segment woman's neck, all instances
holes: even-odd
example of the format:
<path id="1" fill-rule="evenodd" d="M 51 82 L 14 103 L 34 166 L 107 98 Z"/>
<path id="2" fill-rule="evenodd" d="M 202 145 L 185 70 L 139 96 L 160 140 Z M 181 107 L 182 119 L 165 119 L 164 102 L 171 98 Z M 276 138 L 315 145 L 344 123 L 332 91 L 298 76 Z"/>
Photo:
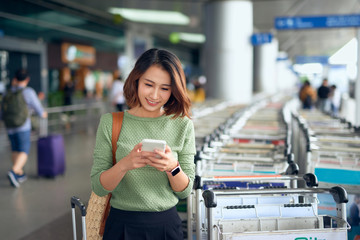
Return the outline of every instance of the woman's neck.
<path id="1" fill-rule="evenodd" d="M 140 107 L 136 107 L 129 110 L 128 111 L 129 114 L 139 117 L 150 118 L 154 118 L 162 116 L 165 113 L 163 109 L 159 109 L 161 110 L 157 112 L 150 112 L 145 110 L 144 108 Z"/>

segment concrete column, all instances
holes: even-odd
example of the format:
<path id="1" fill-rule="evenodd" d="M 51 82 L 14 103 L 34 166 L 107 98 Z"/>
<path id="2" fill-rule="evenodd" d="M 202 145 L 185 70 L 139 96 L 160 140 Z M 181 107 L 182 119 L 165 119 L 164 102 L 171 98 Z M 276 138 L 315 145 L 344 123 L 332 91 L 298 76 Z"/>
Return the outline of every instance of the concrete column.
<path id="1" fill-rule="evenodd" d="M 146 29 L 139 28 L 134 25 L 129 25 L 128 29 L 125 33 L 125 40 L 126 38 L 125 49 L 126 63 L 123 71 L 125 79 L 127 79 L 126 78 L 133 68 L 135 64 L 138 57 L 137 54 L 140 55 L 145 51 L 151 48 L 153 48 L 153 39 L 151 36 L 151 32 Z M 140 48 L 142 52 L 137 52 L 140 50 L 136 48 Z"/>
<path id="2" fill-rule="evenodd" d="M 126 56 L 125 65 L 123 70 L 123 74 L 125 80 L 133 68 L 136 60 L 135 58 L 134 47 L 134 35 L 132 31 L 131 30 L 127 30 L 125 33 L 125 37 L 126 41 L 125 46 L 125 58 Z"/>
<path id="3" fill-rule="evenodd" d="M 253 49 L 250 40 L 251 35 L 253 32 L 253 10 L 251 1 L 223 1 L 217 0 L 215 1 L 209 1 L 205 6 L 205 28 L 206 40 L 203 57 L 205 73 L 208 81 L 206 87 L 207 97 L 237 102 L 246 104 L 250 103 L 252 96 Z"/>
<path id="4" fill-rule="evenodd" d="M 145 40 L 146 50 L 150 49 L 154 47 L 154 42 L 151 31 L 149 31 L 149 28 L 146 28 L 143 30 L 144 34 L 143 33 Z"/>
<path id="5" fill-rule="evenodd" d="M 278 90 L 278 85 L 276 77 L 276 69 L 278 49 L 278 43 L 277 39 L 273 39 L 271 43 L 262 44 L 255 47 L 254 52 L 255 56 L 254 57 L 255 66 L 254 70 L 254 90 L 257 92 L 263 92 L 273 94 Z"/>
<path id="6" fill-rule="evenodd" d="M 355 124 L 356 126 L 360 126 L 360 28 L 357 28 L 357 76 L 355 86 L 355 103 L 356 101 L 355 107 L 356 105 Z"/>

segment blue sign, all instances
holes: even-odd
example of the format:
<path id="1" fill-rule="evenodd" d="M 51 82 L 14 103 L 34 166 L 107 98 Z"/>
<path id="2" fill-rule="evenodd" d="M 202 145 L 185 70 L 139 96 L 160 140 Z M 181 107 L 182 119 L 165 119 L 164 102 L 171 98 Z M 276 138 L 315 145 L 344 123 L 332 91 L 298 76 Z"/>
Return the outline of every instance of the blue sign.
<path id="1" fill-rule="evenodd" d="M 296 56 L 295 59 L 295 63 L 299 64 L 314 63 L 320 63 L 327 66 L 329 58 L 328 56 Z"/>
<path id="2" fill-rule="evenodd" d="M 279 30 L 307 29 L 318 28 L 332 28 L 355 27 L 360 27 L 360 14 L 355 14 L 351 15 L 339 15 L 317 16 L 308 16 L 286 17 L 275 17 L 275 28 Z"/>
<path id="3" fill-rule="evenodd" d="M 273 35 L 270 33 L 256 33 L 251 36 L 251 41 L 252 45 L 261 45 L 267 43 L 271 43 L 272 41 Z"/>

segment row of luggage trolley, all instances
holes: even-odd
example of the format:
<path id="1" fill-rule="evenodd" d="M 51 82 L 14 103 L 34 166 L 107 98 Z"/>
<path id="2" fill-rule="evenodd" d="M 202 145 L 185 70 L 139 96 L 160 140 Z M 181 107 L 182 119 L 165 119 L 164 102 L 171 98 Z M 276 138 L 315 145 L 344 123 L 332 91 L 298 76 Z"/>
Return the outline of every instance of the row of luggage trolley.
<path id="1" fill-rule="evenodd" d="M 293 114 L 295 134 L 302 144 L 298 147 L 303 150 L 296 153 L 304 160 L 303 164 L 307 171 L 313 172 L 317 175 L 320 187 L 331 187 L 335 185 L 342 186 L 349 193 L 349 201 L 347 209 L 348 216 L 347 220 L 351 225 L 351 229 L 348 233 L 348 239 L 355 239 L 360 238 L 359 216 L 353 208 L 357 209 L 356 204 L 356 200 L 360 195 L 360 133 L 359 128 L 354 126 L 342 118 L 332 116 L 314 109 L 310 111 L 301 110 Z M 328 205 L 320 206 L 324 209 L 331 209 L 334 211 L 335 206 Z"/>
<path id="2" fill-rule="evenodd" d="M 346 239 L 348 226 L 346 219 L 346 210 L 347 194 L 344 188 L 337 186 L 329 188 L 318 188 L 317 176 L 312 173 L 299 174 L 299 166 L 294 160 L 290 111 L 286 103 L 287 98 L 276 101 L 264 100 L 247 107 L 242 108 L 233 114 L 203 139 L 203 143 L 196 156 L 196 179 L 193 191 L 188 200 L 188 239 L 317 239 Z M 318 193 L 331 195 L 337 207 L 336 215 L 318 215 Z"/>
<path id="3" fill-rule="evenodd" d="M 318 175 L 319 180 L 322 185 L 331 184 L 342 184 L 349 192 L 360 192 L 360 133 L 359 129 L 353 126 L 348 122 L 343 119 L 333 117 L 316 110 L 310 111 L 299 111 L 298 114 L 293 114 L 294 122 L 297 126 L 295 137 L 301 139 L 298 153 L 299 159 L 304 159 L 304 163 L 302 163 L 308 172 L 313 172 Z"/>
<path id="4" fill-rule="evenodd" d="M 197 148 L 201 148 L 203 145 L 205 140 L 212 135 L 219 129 L 223 128 L 228 123 L 230 118 L 236 118 L 236 116 L 241 115 L 242 110 L 246 107 L 246 105 L 238 104 L 216 100 L 209 100 L 201 104 L 197 103 L 193 108 L 192 113 L 192 118 L 194 126 L 195 132 L 196 144 Z"/>

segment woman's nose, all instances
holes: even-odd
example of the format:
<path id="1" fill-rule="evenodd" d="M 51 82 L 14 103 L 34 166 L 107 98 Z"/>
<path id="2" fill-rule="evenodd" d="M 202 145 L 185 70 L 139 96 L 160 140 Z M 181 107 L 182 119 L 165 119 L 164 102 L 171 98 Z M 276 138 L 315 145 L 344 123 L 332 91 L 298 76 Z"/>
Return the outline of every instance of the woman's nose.
<path id="1" fill-rule="evenodd" d="M 157 99 L 159 94 L 159 89 L 155 87 L 154 89 L 153 87 L 153 90 L 151 94 L 151 96 L 153 99 Z"/>

